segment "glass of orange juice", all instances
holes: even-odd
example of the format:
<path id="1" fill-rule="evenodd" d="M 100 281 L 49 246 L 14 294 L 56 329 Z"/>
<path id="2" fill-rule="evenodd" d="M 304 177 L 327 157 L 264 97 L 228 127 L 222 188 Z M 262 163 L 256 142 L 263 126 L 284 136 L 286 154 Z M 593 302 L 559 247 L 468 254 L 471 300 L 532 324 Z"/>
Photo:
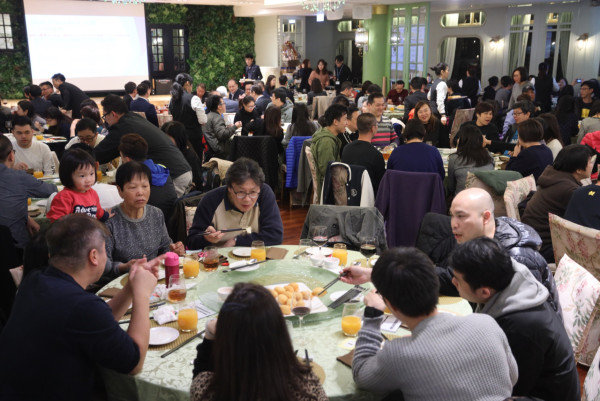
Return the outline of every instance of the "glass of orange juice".
<path id="1" fill-rule="evenodd" d="M 98 170 L 97 171 L 97 181 L 101 181 L 103 177 L 103 175 L 102 171 Z"/>
<path id="2" fill-rule="evenodd" d="M 189 332 L 197 328 L 198 320 L 198 315 L 193 303 L 191 302 L 186 302 L 179 308 L 178 317 L 178 323 L 179 329 L 183 332 Z"/>
<path id="3" fill-rule="evenodd" d="M 348 253 L 347 251 L 346 244 L 342 244 L 338 243 L 334 244 L 333 253 L 332 252 L 332 257 L 338 258 L 340 261 L 340 266 L 345 266 L 347 262 L 347 257 Z"/>
<path id="4" fill-rule="evenodd" d="M 266 250 L 265 246 L 264 241 L 262 241 L 256 240 L 258 241 L 253 241 L 251 244 L 251 253 L 250 257 L 257 260 L 258 261 L 262 261 L 266 260 Z"/>
<path id="5" fill-rule="evenodd" d="M 44 175 L 43 171 L 36 170 L 33 172 L 33 176 L 36 178 L 42 178 Z"/>
<path id="6" fill-rule="evenodd" d="M 198 276 L 199 272 L 200 264 L 197 258 L 197 256 L 193 255 L 186 255 L 183 262 L 183 273 L 186 278 L 194 278 Z"/>
<path id="7" fill-rule="evenodd" d="M 362 325 L 362 320 L 359 314 L 360 310 L 360 303 L 356 301 L 352 302 L 352 301 L 344 304 L 342 316 L 342 320 L 341 324 L 344 335 L 352 337 L 356 336 Z"/>
<path id="8" fill-rule="evenodd" d="M 38 134 L 37 133 L 36 138 L 38 141 L 42 141 L 44 138 L 42 134 Z"/>

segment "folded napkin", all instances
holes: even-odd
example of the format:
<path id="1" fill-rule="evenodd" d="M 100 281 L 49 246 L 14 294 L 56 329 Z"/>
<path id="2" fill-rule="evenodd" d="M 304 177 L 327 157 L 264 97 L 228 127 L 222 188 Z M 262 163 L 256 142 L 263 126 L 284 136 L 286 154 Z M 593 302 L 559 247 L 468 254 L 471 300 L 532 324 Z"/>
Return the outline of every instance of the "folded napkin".
<path id="1" fill-rule="evenodd" d="M 281 248 L 273 247 L 269 247 L 266 253 L 266 258 L 271 260 L 284 259 L 286 255 L 288 251 L 289 250 Z"/>
<path id="2" fill-rule="evenodd" d="M 154 320 L 160 325 L 177 320 L 177 316 L 174 309 L 172 305 L 164 305 L 155 310 L 153 313 Z"/>
<path id="3" fill-rule="evenodd" d="M 354 349 L 347 354 L 340 356 L 339 355 L 336 359 L 342 363 L 343 364 L 351 368 L 352 368 L 352 364 L 354 353 Z"/>
<path id="4" fill-rule="evenodd" d="M 244 266 L 248 264 L 247 260 L 242 260 L 238 261 L 230 263 L 229 268 L 235 268 Z"/>

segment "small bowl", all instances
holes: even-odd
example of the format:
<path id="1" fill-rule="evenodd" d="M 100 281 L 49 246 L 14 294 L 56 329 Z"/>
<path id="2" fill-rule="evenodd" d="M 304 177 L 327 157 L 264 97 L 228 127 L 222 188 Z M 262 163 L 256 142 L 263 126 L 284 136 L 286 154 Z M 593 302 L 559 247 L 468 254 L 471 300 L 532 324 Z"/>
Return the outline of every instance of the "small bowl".
<path id="1" fill-rule="evenodd" d="M 338 268 L 339 267 L 340 259 L 335 257 L 328 257 L 324 259 L 323 264 L 324 262 L 324 267 L 330 269 Z"/>
<path id="2" fill-rule="evenodd" d="M 311 265 L 314 267 L 321 267 L 323 264 L 325 259 L 323 255 L 319 254 L 315 255 L 311 255 L 310 257 Z"/>
<path id="3" fill-rule="evenodd" d="M 376 255 L 372 257 L 371 258 L 369 261 L 369 267 L 373 268 L 379 258 L 379 255 Z"/>
<path id="4" fill-rule="evenodd" d="M 217 292 L 220 300 L 224 302 L 226 302 L 225 301 L 232 291 L 233 287 L 221 287 L 217 289 Z"/>

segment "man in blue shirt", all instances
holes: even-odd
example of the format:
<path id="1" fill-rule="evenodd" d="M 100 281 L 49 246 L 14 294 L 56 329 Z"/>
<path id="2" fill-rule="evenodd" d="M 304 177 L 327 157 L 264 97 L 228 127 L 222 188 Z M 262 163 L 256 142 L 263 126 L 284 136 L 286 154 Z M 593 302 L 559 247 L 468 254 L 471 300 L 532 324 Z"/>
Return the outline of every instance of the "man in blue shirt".
<path id="1" fill-rule="evenodd" d="M 107 302 L 93 294 L 86 292 L 84 288 L 100 279 L 106 264 L 105 238 L 110 234 L 102 223 L 83 214 L 70 214 L 53 223 L 46 235 L 51 264 L 44 270 L 36 270 L 25 276 L 19 289 L 10 318 L 0 337 L 0 399 L 39 400 L 84 400 L 90 398 L 96 365 L 123 373 L 135 374 L 141 371 L 149 343 L 150 322 L 148 318 L 149 298 L 157 283 L 158 265 L 164 255 L 149 262 L 141 258 L 132 265 L 128 282 L 120 292 Z M 118 321 L 132 304 L 131 322 L 126 332 L 119 326 Z"/>

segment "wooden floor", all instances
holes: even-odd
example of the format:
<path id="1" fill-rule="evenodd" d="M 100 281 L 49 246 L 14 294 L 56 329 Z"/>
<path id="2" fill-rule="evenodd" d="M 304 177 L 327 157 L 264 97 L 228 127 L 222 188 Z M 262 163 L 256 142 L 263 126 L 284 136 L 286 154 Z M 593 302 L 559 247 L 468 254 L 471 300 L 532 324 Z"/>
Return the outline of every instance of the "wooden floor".
<path id="1" fill-rule="evenodd" d="M 290 208 L 288 199 L 284 199 L 284 201 L 279 203 L 280 211 L 284 229 L 284 234 L 283 245 L 297 245 L 299 241 L 304 221 L 308 211 L 308 207 L 301 207 L 297 206 Z M 583 383 L 588 370 L 589 369 L 578 364 L 578 371 L 580 379 L 582 394 L 583 392 Z"/>

